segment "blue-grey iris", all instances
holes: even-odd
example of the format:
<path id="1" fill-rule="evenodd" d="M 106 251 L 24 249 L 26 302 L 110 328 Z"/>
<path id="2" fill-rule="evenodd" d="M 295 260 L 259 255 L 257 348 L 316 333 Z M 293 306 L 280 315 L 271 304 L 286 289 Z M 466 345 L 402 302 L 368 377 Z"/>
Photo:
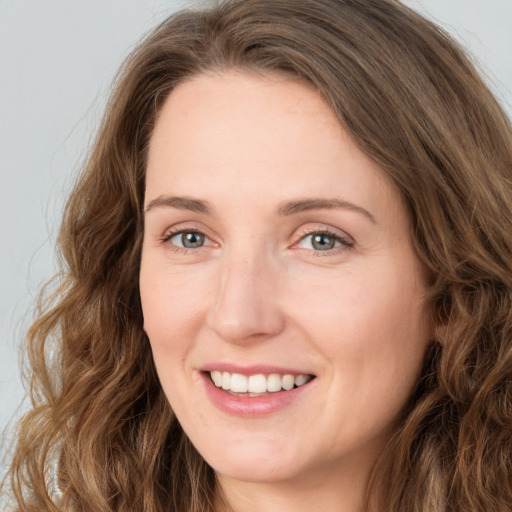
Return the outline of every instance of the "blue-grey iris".
<path id="1" fill-rule="evenodd" d="M 184 248 L 188 248 L 192 249 L 200 247 L 204 245 L 204 240 L 205 238 L 203 234 L 195 232 L 186 232 L 181 235 L 181 242 Z"/>
<path id="2" fill-rule="evenodd" d="M 336 241 L 334 237 L 330 235 L 322 234 L 313 235 L 311 243 L 314 249 L 321 251 L 329 250 L 334 248 Z"/>

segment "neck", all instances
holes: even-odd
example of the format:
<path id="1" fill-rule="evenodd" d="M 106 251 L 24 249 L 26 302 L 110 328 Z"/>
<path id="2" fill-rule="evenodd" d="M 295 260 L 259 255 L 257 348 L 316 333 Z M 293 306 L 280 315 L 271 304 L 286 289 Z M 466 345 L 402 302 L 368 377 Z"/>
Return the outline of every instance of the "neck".
<path id="1" fill-rule="evenodd" d="M 357 470 L 342 474 L 336 470 L 314 475 L 305 475 L 284 481 L 254 482 L 242 481 L 218 475 L 218 491 L 215 506 L 215 512 L 288 512 L 292 510 L 296 512 L 319 510 L 323 512 L 362 512 L 362 499 L 368 471 L 363 474 Z"/>

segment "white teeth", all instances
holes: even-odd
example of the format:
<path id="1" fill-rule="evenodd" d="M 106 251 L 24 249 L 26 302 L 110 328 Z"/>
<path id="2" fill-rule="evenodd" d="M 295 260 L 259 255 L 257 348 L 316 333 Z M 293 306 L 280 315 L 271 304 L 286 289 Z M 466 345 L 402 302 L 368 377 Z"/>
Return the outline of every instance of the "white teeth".
<path id="1" fill-rule="evenodd" d="M 222 387 L 222 378 L 223 380 L 222 372 L 218 371 L 212 371 L 211 374 L 211 378 L 214 383 L 217 387 Z"/>
<path id="2" fill-rule="evenodd" d="M 267 375 L 261 374 L 252 375 L 248 377 L 242 374 L 217 371 L 211 371 L 210 376 L 215 386 L 234 393 L 247 393 L 251 396 L 258 396 L 270 392 L 278 392 L 284 389 L 287 391 L 305 384 L 311 380 L 312 376 L 304 374 L 295 375 L 289 374 L 280 375 L 275 373 Z"/>
<path id="3" fill-rule="evenodd" d="M 248 380 L 246 376 L 239 374 L 235 374 L 237 373 L 231 375 L 231 385 L 230 390 L 234 392 L 241 393 L 246 393 L 248 390 Z"/>
<path id="4" fill-rule="evenodd" d="M 294 383 L 296 387 L 300 387 L 308 382 L 313 379 L 313 375 L 302 374 L 298 374 L 300 375 L 296 375 L 294 379 Z"/>
<path id="5" fill-rule="evenodd" d="M 249 378 L 248 391 L 251 393 L 265 393 L 267 390 L 267 381 L 265 375 L 261 374 L 251 375 Z"/>
<path id="6" fill-rule="evenodd" d="M 293 389 L 295 382 L 295 377 L 292 375 L 287 374 L 283 376 L 282 382 L 282 386 L 285 390 L 289 390 Z"/>
<path id="7" fill-rule="evenodd" d="M 310 380 L 310 376 L 308 375 L 299 375 L 295 377 L 295 385 L 298 387 L 302 386 Z"/>
<path id="8" fill-rule="evenodd" d="M 280 375 L 276 374 L 270 374 L 267 379 L 267 390 L 270 392 L 276 392 L 281 390 L 282 386 L 282 380 Z"/>

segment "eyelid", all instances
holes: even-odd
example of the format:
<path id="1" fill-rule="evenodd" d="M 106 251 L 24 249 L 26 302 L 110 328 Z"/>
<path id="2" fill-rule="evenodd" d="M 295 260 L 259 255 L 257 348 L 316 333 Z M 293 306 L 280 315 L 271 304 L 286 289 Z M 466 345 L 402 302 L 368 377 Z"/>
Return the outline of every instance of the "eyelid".
<path id="1" fill-rule="evenodd" d="M 175 236 L 179 234 L 186 233 L 196 233 L 204 235 L 206 239 L 210 239 L 204 232 L 197 228 L 193 227 L 184 227 L 182 228 L 170 228 L 165 231 L 161 238 L 161 242 L 167 242 Z"/>
<path id="2" fill-rule="evenodd" d="M 208 233 L 209 230 L 198 226 L 194 223 L 181 222 L 178 224 L 167 228 L 159 238 L 159 242 L 167 247 L 168 249 L 181 254 L 195 253 L 205 248 L 217 247 L 220 245 Z M 203 235 L 205 242 L 202 246 L 195 248 L 182 247 L 171 243 L 171 238 L 183 233 L 197 233 Z"/>
<path id="3" fill-rule="evenodd" d="M 201 223 L 196 221 L 186 219 L 181 221 L 171 224 L 166 223 L 166 225 L 162 226 L 159 237 L 160 240 L 167 240 L 178 233 L 185 232 L 195 232 L 203 234 L 208 238 L 212 240 L 211 231 L 207 228 Z"/>
<path id="4" fill-rule="evenodd" d="M 300 229 L 297 235 L 297 240 L 293 243 L 292 247 L 299 248 L 298 245 L 309 236 L 320 235 L 324 234 L 332 237 L 341 243 L 341 246 L 323 251 L 316 251 L 312 249 L 303 249 L 305 250 L 309 250 L 319 255 L 323 253 L 326 255 L 330 253 L 331 254 L 337 251 L 347 250 L 355 245 L 355 240 L 344 231 L 325 225 L 318 225 L 314 226 L 306 226 Z"/>
<path id="5" fill-rule="evenodd" d="M 334 227 L 323 224 L 316 224 L 303 226 L 298 230 L 291 248 L 309 251 L 318 255 L 326 255 L 349 249 L 354 246 L 355 240 L 346 232 Z M 184 222 L 167 228 L 159 238 L 161 243 L 178 252 L 186 252 L 191 251 L 196 252 L 202 248 L 215 247 L 219 247 L 219 245 L 212 236 L 207 233 L 209 230 L 202 227 L 198 227 L 195 223 L 188 223 Z M 299 244 L 309 236 L 315 235 L 326 235 L 335 238 L 341 245 L 324 251 L 299 247 Z M 172 238 L 183 233 L 198 233 L 204 236 L 205 240 L 205 244 L 197 248 L 190 248 L 182 247 L 169 243 Z"/>

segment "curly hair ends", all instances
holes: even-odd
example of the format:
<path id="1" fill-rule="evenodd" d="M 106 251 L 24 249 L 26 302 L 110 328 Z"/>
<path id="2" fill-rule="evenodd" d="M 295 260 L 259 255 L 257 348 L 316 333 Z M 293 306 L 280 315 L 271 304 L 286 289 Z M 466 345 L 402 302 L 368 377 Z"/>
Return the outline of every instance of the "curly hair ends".
<path id="1" fill-rule="evenodd" d="M 19 422 L 18 441 L 9 475 L 19 510 L 190 512 L 211 511 L 216 477 L 184 435 L 160 387 L 145 334 L 138 290 L 138 275 L 143 223 L 142 214 L 147 146 L 162 103 L 177 84 L 197 74 L 233 68 L 265 73 L 285 73 L 318 89 L 362 150 L 384 169 L 399 187 L 409 211 L 415 249 L 429 276 L 431 310 L 439 335 L 426 355 L 423 371 L 396 433 L 374 468 L 368 483 L 366 508 L 399 512 L 501 512 L 512 507 L 512 130 L 510 122 L 459 47 L 441 30 L 395 0 L 248 0 L 226 0 L 206 9 L 177 13 L 156 28 L 127 60 L 117 80 L 94 147 L 66 208 L 59 243 L 64 263 L 57 290 L 41 303 L 39 314 L 28 335 L 33 409 Z"/>

